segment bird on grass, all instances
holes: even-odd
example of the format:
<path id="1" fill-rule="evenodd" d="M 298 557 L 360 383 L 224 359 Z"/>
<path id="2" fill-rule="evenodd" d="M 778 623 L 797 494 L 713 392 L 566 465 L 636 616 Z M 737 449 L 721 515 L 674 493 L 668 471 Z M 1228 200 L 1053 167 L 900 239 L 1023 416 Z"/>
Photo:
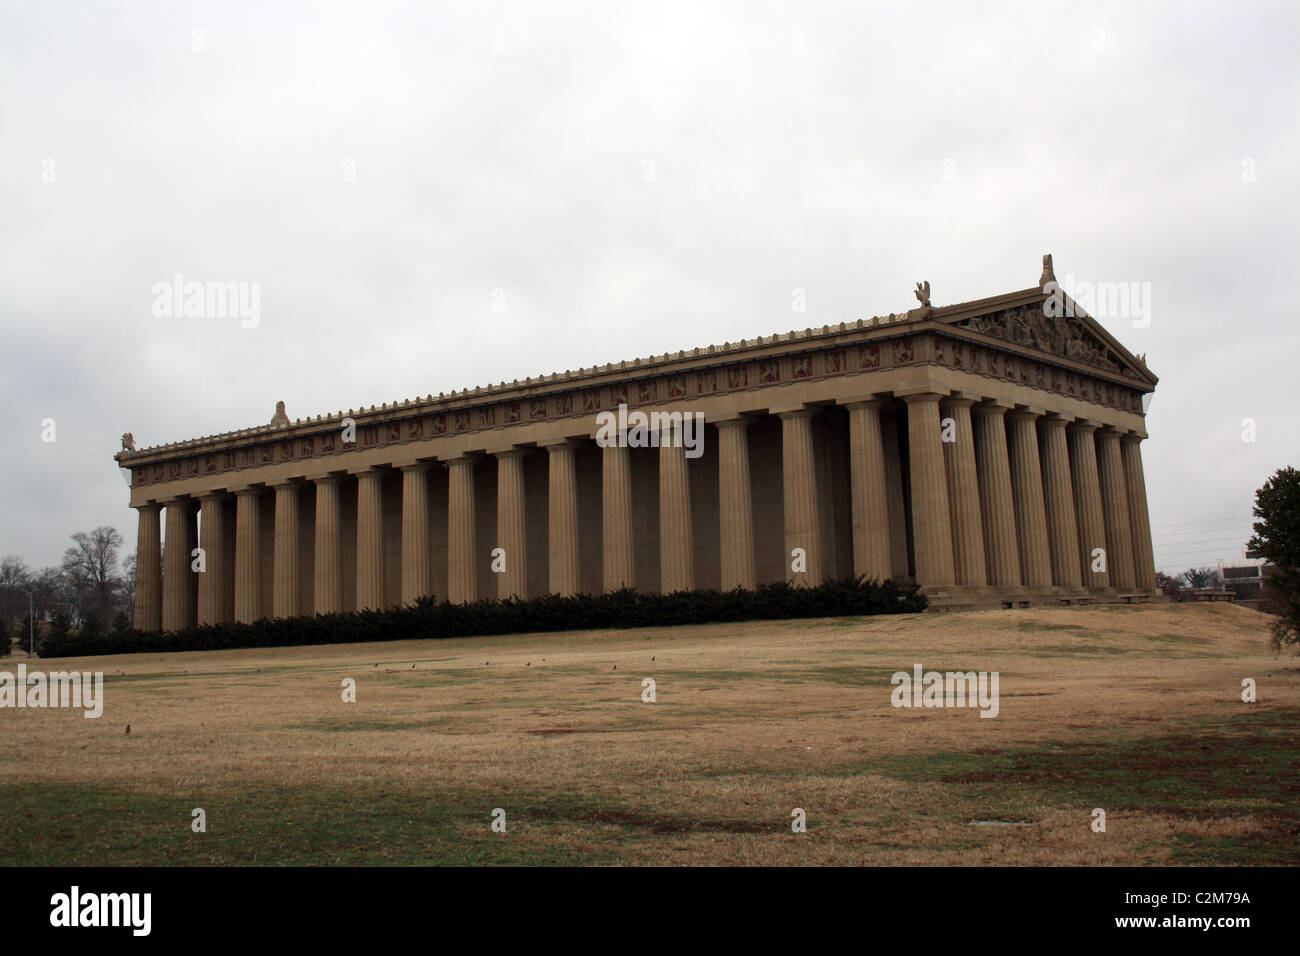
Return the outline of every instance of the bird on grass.
<path id="1" fill-rule="evenodd" d="M 128 735 L 130 734 L 130 726 L 131 725 L 127 724 L 125 730 L 125 734 Z"/>

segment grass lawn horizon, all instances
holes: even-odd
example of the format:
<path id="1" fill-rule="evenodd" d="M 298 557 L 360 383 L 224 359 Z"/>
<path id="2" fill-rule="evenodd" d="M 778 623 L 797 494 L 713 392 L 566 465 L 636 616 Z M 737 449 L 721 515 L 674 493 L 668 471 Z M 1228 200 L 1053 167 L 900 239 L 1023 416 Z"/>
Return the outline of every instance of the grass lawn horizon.
<path id="1" fill-rule="evenodd" d="M 681 865 L 1119 865 L 1296 864 L 1300 858 L 1300 659 L 1270 650 L 1267 617 L 1235 605 L 1172 604 L 832 618 L 358 644 L 34 660 L 0 659 L 0 670 L 103 671 L 104 716 L 87 720 L 75 709 L 0 710 L 0 865 Z M 983 719 L 978 708 L 894 708 L 891 674 L 923 670 L 999 672 L 999 715 Z M 1246 677 L 1257 682 L 1257 702 L 1241 701 Z M 206 813 L 207 832 L 190 829 L 195 808 Z M 806 833 L 790 829 L 795 809 L 806 814 Z M 347 678 L 356 682 L 356 703 L 342 701 Z M 1095 809 L 1105 810 L 1106 832 L 1092 830 Z M 654 680 L 655 702 L 644 702 L 645 679 Z M 490 827 L 500 808 L 506 832 Z"/>

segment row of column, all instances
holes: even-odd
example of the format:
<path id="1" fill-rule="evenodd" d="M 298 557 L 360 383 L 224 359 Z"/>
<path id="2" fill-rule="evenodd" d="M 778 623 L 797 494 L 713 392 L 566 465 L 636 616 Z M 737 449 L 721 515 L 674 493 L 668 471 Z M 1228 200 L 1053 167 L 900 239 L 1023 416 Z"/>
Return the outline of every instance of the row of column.
<path id="1" fill-rule="evenodd" d="M 1155 574 L 1139 436 L 1087 422 L 1072 422 L 1058 416 L 930 393 L 907 395 L 916 579 L 926 585 L 995 585 L 1074 588 L 1155 588 Z M 869 407 L 862 414 L 879 414 Z"/>
<path id="2" fill-rule="evenodd" d="M 1155 587 L 1139 438 L 1089 424 L 932 393 L 907 395 L 914 578 L 922 585 Z M 259 487 L 234 487 L 234 568 L 225 568 L 227 494 L 200 496 L 205 573 L 190 574 L 196 512 L 189 498 L 140 505 L 136 624 L 150 630 L 303 613 L 298 496 L 302 481 L 276 483 L 271 608 L 263 607 Z M 848 403 L 853 561 L 855 574 L 883 579 L 908 577 L 907 534 L 898 437 L 883 399 Z M 825 577 L 811 407 L 781 412 L 783 515 L 787 578 L 797 584 L 820 584 Z M 721 588 L 757 586 L 747 418 L 717 420 Z M 659 549 L 662 592 L 689 590 L 695 586 L 693 520 L 685 449 L 662 441 L 659 453 Z M 576 440 L 548 441 L 548 585 L 553 594 L 576 595 L 580 586 Z M 602 449 L 602 579 L 605 590 L 636 586 L 632 476 L 628 448 L 610 444 Z M 448 460 L 448 600 L 465 603 L 479 596 L 474 468 L 481 455 L 467 454 Z M 497 522 L 505 569 L 496 575 L 498 597 L 528 595 L 524 448 L 497 449 Z M 401 602 L 408 605 L 432 591 L 427 461 L 402 464 Z M 356 607 L 383 608 L 386 594 L 383 528 L 383 468 L 357 471 Z M 343 610 L 340 474 L 309 477 L 316 487 L 313 606 L 318 614 Z M 159 560 L 159 513 L 166 506 L 166 568 Z M 1095 548 L 1105 551 L 1105 570 L 1096 571 Z"/>

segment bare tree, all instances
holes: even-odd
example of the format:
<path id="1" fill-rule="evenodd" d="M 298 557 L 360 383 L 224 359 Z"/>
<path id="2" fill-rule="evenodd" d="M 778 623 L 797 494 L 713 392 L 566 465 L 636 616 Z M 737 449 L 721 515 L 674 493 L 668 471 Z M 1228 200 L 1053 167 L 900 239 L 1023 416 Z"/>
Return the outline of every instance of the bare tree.
<path id="1" fill-rule="evenodd" d="M 76 546 L 65 551 L 62 568 L 77 594 L 80 616 L 92 610 L 102 619 L 108 615 L 115 602 L 115 597 L 121 581 L 117 558 L 124 539 L 116 529 L 108 526 L 99 526 L 89 533 L 79 532 L 71 535 Z"/>
<path id="2" fill-rule="evenodd" d="M 0 601 L 3 605 L 3 627 L 6 641 L 13 632 L 14 619 L 23 617 L 27 612 L 29 603 L 28 594 L 32 587 L 32 575 L 30 570 L 22 559 L 16 555 L 6 555 L 0 561 Z"/>
<path id="3" fill-rule="evenodd" d="M 120 611 L 126 614 L 129 619 L 133 617 L 136 580 L 137 552 L 133 550 L 123 561 L 123 572 L 120 587 Z"/>
<path id="4" fill-rule="evenodd" d="M 1217 569 L 1210 567 L 1192 567 L 1182 573 L 1181 578 L 1187 588 L 1196 589 L 1213 587 L 1217 576 Z"/>

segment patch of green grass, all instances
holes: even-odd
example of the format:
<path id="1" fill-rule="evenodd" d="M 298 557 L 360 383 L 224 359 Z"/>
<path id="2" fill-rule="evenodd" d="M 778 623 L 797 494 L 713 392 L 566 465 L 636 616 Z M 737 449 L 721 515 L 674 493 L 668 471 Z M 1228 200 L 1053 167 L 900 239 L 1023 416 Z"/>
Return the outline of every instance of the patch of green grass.
<path id="1" fill-rule="evenodd" d="M 1041 645 L 1020 650 L 1023 655 L 1038 658 L 1052 658 L 1066 656 L 1080 657 L 1093 656 L 1115 656 L 1138 655 L 1145 657 L 1152 656 L 1147 650 L 1094 643 L 1081 643 Z M 1095 634 L 1088 636 L 1096 638 Z"/>
<path id="2" fill-rule="evenodd" d="M 853 767 L 852 774 L 881 774 L 895 779 L 963 787 L 965 796 L 985 807 L 985 819 L 1031 819 L 1034 806 L 1104 807 L 1109 812 L 1131 810 L 1203 819 L 1254 816 L 1266 821 L 1261 833 L 1226 843 L 1188 839 L 1180 842 L 1180 860 L 1205 865 L 1260 861 L 1276 864 L 1300 864 L 1300 756 L 1294 742 L 1300 735 L 1300 711 L 1276 710 L 1200 720 L 1158 737 L 1102 739 L 1092 743 L 1050 744 L 1032 749 L 993 750 L 986 752 L 947 752 L 878 759 Z"/>
<path id="3" fill-rule="evenodd" d="M 511 794 L 485 801 L 482 795 L 392 792 L 343 787 L 267 788 L 197 792 L 172 797 L 123 789 L 46 783 L 0 787 L 0 805 L 4 805 L 6 837 L 0 846 L 0 865 L 92 866 L 107 865 L 546 865 L 609 864 L 619 860 L 615 845 L 598 839 L 593 825 L 590 841 L 536 839 L 538 829 L 562 826 L 529 810 L 554 804 L 540 796 L 523 804 Z M 507 833 L 491 832 L 491 809 L 504 803 L 507 811 Z M 207 812 L 207 833 L 191 832 L 191 810 L 200 806 Z"/>
<path id="4" fill-rule="evenodd" d="M 1076 632 L 1089 636 L 1096 636 L 1094 632 L 1080 625 L 1070 624 L 1055 624 L 1033 621 L 1021 621 L 1015 623 L 1015 629 L 1021 632 L 1036 633 L 1054 631 L 1063 631 Z"/>

